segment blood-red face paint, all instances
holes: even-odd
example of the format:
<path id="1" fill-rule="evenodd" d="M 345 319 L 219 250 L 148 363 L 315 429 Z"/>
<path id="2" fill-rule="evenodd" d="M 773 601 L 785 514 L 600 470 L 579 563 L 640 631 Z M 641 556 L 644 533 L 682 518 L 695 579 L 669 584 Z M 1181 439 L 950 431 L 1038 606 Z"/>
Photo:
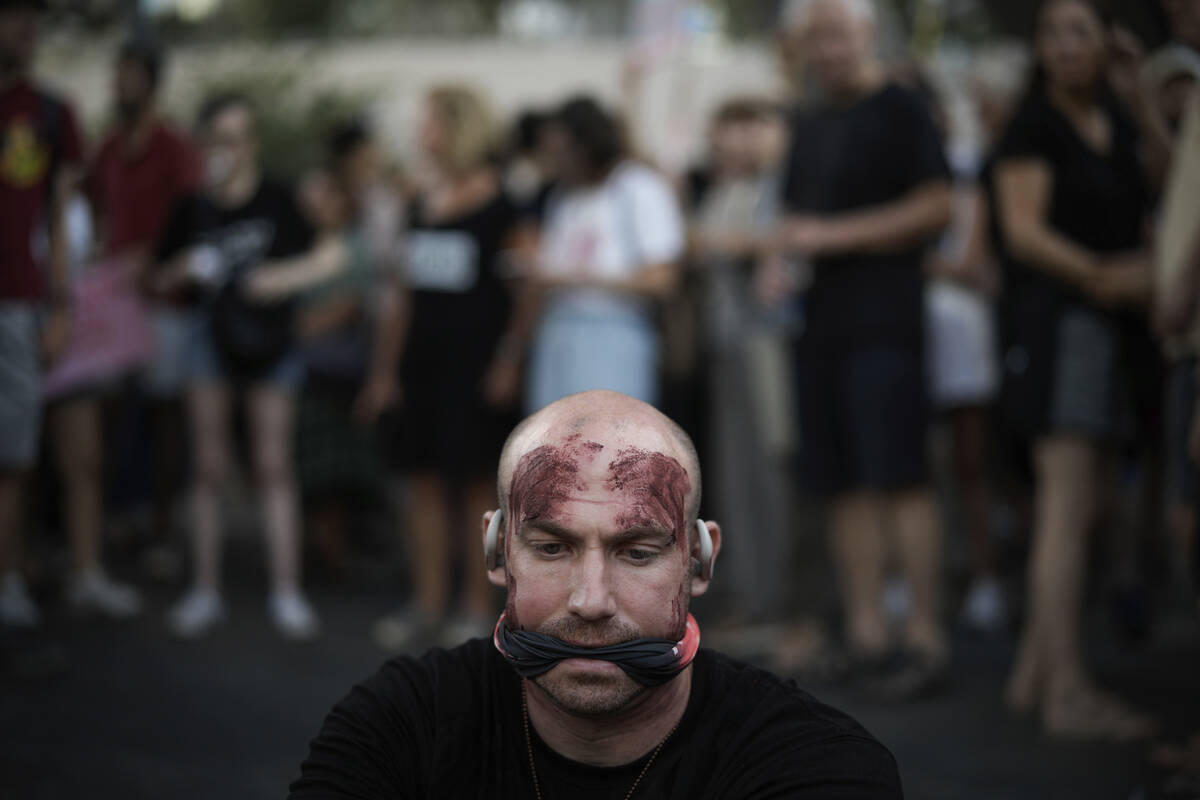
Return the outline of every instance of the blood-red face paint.
<path id="1" fill-rule="evenodd" d="M 672 531 L 676 545 L 686 554 L 688 538 L 687 500 L 691 487 L 687 472 L 677 460 L 661 453 L 634 448 L 627 448 L 618 452 L 616 458 L 609 464 L 607 484 L 608 488 L 624 496 L 623 508 L 615 520 L 623 529 L 644 526 L 657 526 Z"/>

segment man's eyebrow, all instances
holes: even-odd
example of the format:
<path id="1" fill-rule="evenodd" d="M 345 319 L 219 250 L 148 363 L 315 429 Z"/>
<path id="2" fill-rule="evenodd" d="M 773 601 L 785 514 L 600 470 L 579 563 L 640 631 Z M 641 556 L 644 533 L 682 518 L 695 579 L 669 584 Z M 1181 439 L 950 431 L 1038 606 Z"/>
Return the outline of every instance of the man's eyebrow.
<path id="1" fill-rule="evenodd" d="M 533 530 L 570 541 L 575 541 L 580 538 L 576 533 L 548 519 L 538 519 L 523 523 L 518 528 L 517 535 L 523 538 Z"/>
<path id="2" fill-rule="evenodd" d="M 675 535 L 672 531 L 658 526 L 648 525 L 638 525 L 605 538 L 608 542 L 620 544 L 631 541 L 661 539 L 667 541 L 674 541 Z M 538 519 L 523 524 L 518 528 L 517 535 L 523 538 L 529 535 L 533 530 L 568 541 L 579 541 L 582 537 L 576 533 L 550 520 L 544 519 Z"/>

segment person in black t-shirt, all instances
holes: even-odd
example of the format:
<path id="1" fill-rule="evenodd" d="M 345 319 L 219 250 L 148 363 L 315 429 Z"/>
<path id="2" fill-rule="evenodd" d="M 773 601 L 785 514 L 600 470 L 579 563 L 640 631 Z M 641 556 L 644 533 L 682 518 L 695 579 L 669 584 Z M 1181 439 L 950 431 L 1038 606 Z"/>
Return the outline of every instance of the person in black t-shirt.
<path id="1" fill-rule="evenodd" d="M 220 594 L 220 493 L 232 459 L 230 420 L 231 383 L 245 385 L 253 465 L 264 512 L 272 589 L 268 606 L 273 622 L 284 636 L 304 639 L 316 634 L 319 622 L 301 591 L 299 516 L 291 453 L 293 400 L 304 374 L 303 354 L 289 341 L 292 318 L 288 301 L 265 302 L 256 288 L 264 276 L 277 274 L 264 268 L 266 260 L 293 257 L 308 250 L 313 235 L 288 188 L 263 177 L 259 168 L 254 109 L 244 97 L 222 94 L 209 100 L 200 111 L 197 125 L 204 161 L 206 186 L 174 207 L 158 249 L 159 274 L 155 283 L 164 294 L 189 293 L 196 301 L 190 360 L 189 408 L 194 452 L 192 522 L 193 586 L 169 614 L 171 629 L 182 637 L 198 637 L 208 632 L 226 613 Z"/>
<path id="2" fill-rule="evenodd" d="M 1142 311 L 1149 294 L 1149 266 L 1143 250 L 1149 194 L 1140 156 L 1139 131 L 1107 82 L 1109 34 L 1097 8 L 1084 0 L 1049 0 L 1040 11 L 1037 38 L 1037 70 L 1032 87 L 996 149 L 993 181 L 1005 272 L 1001 309 L 1004 370 L 1001 405 L 1008 422 L 1032 442 L 1037 514 L 1031 552 L 1029 606 L 1019 654 L 1008 684 L 1007 703 L 1019 712 L 1038 706 L 1046 730 L 1061 735 L 1129 739 L 1147 733 L 1151 722 L 1095 686 L 1084 665 L 1080 640 L 1080 607 L 1086 560 L 1086 540 L 1101 508 L 1103 460 L 1122 426 L 1127 395 L 1158 386 L 1157 378 L 1137 380 L 1137 371 L 1156 364 Z"/>
<path id="3" fill-rule="evenodd" d="M 702 477 L 693 445 L 681 428 L 647 404 L 616 392 L 592 391 L 559 400 L 518 425 L 504 446 L 498 476 L 501 509 L 485 513 L 480 523 L 490 582 L 507 588 L 507 604 L 490 640 L 478 638 L 451 650 L 395 658 L 351 691 L 328 715 L 291 789 L 291 800 L 376 800 L 425 797 L 658 798 L 899 798 L 903 793 L 891 753 L 853 720 L 769 673 L 699 648 L 699 627 L 688 611 L 691 598 L 707 591 L 723 537 L 717 523 L 697 521 Z"/>
<path id="4" fill-rule="evenodd" d="M 482 97 L 466 86 L 437 86 L 427 95 L 419 136 L 431 168 L 429 178 L 412 203 L 404 245 L 403 283 L 409 299 L 402 318 L 403 343 L 392 364 L 377 363 L 376 370 L 391 370 L 390 380 L 398 385 L 399 425 L 391 452 L 409 487 L 404 533 L 412 545 L 413 604 L 378 620 L 372 627 L 372 638 L 385 649 L 398 650 L 435 635 L 456 642 L 489 629 L 494 600 L 480 574 L 482 565 L 475 547 L 465 547 L 466 579 L 462 581 L 462 607 L 453 609 L 454 555 L 468 527 L 455 518 L 458 496 L 472 518 L 495 503 L 491 478 L 505 437 L 516 422 L 521 368 L 532 319 L 525 293 L 517 291 L 512 253 L 529 244 L 517 209 L 504 192 L 500 174 L 491 161 L 493 139 L 490 112 Z"/>
<path id="5" fill-rule="evenodd" d="M 805 295 L 806 328 L 798 344 L 796 358 L 802 476 L 806 487 L 829 498 L 834 558 L 839 574 L 845 617 L 845 640 L 852 660 L 868 667 L 888 661 L 898 667 L 881 676 L 874 668 L 862 671 L 883 695 L 911 695 L 938 683 L 948 661 L 948 648 L 938 614 L 941 574 L 941 529 L 924 457 L 927 411 L 923 344 L 924 337 L 922 249 L 949 221 L 949 175 L 940 138 L 927 107 L 915 94 L 888 81 L 874 54 L 873 5 L 862 0 L 807 0 L 786 6 L 783 24 L 801 41 L 818 97 L 794 116 L 791 149 L 782 191 L 783 221 L 778 246 L 789 255 L 811 259 L 813 279 Z M 898 556 L 911 592 L 910 612 L 900 642 L 901 660 L 884 659 L 892 645 L 881 605 L 888 532 L 895 532 Z M 781 647 L 781 665 L 789 659 Z"/>

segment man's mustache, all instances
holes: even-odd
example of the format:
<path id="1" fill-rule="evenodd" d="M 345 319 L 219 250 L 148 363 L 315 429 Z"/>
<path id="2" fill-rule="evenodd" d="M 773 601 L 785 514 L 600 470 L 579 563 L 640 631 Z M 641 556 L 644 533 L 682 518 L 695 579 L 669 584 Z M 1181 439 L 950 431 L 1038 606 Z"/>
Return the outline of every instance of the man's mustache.
<path id="1" fill-rule="evenodd" d="M 580 647 L 598 647 L 611 646 L 645 637 L 640 629 L 630 624 L 617 622 L 591 623 L 573 618 L 559 618 L 547 621 L 537 628 L 536 632 L 553 637 L 569 644 Z"/>

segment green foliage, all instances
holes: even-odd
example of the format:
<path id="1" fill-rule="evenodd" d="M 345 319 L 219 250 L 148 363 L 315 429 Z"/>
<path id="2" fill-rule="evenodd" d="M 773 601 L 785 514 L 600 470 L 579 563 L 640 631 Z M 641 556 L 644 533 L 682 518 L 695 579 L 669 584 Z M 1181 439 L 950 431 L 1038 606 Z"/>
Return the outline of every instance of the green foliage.
<path id="1" fill-rule="evenodd" d="M 359 117 L 374 98 L 370 92 L 330 88 L 312 88 L 301 69 L 276 65 L 231 71 L 215 77 L 201 87 L 198 100 L 220 92 L 235 92 L 247 96 L 254 104 L 258 113 L 260 146 L 264 166 L 271 174 L 293 178 L 324 161 L 326 139 L 335 127 Z"/>

